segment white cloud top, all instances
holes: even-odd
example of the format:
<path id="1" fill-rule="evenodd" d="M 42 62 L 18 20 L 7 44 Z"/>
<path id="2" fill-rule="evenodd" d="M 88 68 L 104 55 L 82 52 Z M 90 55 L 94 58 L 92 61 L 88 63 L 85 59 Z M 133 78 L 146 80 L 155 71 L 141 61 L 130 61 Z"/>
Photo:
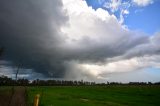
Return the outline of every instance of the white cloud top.
<path id="1" fill-rule="evenodd" d="M 117 73 L 134 71 L 141 70 L 151 67 L 159 68 L 158 66 L 160 65 L 159 60 L 160 56 L 153 53 L 155 55 L 150 55 L 153 51 L 156 52 L 159 47 L 154 49 L 147 49 L 150 48 L 154 48 L 156 43 L 155 38 L 160 36 L 158 33 L 153 37 L 148 37 L 141 33 L 137 32 L 133 32 L 125 28 L 120 24 L 119 24 L 118 20 L 114 15 L 110 15 L 106 10 L 100 9 L 95 10 L 90 7 L 88 7 L 85 1 L 73 0 L 64 3 L 64 7 L 67 11 L 69 15 L 69 22 L 67 26 L 62 27 L 62 31 L 69 37 L 65 40 L 67 41 L 65 47 L 71 50 L 74 50 L 81 53 L 82 55 L 87 53 L 88 57 L 85 57 L 87 61 L 82 62 L 78 59 L 74 59 L 71 61 L 66 61 L 67 67 L 68 65 L 68 70 L 66 74 L 66 78 L 75 78 L 80 79 L 82 78 L 86 80 L 89 79 L 105 79 L 109 73 Z M 129 11 L 123 9 L 122 14 L 129 14 Z M 115 55 L 117 54 L 113 52 L 119 52 L 120 57 Z M 94 62 L 94 58 L 99 58 L 99 59 Z M 126 52 L 121 54 L 121 50 Z M 113 5 L 116 9 L 117 5 Z M 100 58 L 102 56 L 103 63 Z M 98 56 L 100 57 L 94 57 L 94 55 Z M 90 58 L 92 60 L 89 60 L 86 58 Z M 80 10 L 76 8 L 81 8 Z M 74 3 L 74 7 L 73 4 L 71 4 Z"/>

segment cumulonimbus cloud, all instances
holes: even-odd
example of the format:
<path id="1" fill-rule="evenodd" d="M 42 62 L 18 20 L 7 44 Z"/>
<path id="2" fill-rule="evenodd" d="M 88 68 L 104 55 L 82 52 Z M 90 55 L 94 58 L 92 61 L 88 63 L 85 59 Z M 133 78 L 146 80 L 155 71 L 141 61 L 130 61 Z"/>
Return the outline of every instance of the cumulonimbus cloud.
<path id="1" fill-rule="evenodd" d="M 160 35 L 158 33 L 153 36 L 147 36 L 143 33 L 131 31 L 124 26 L 120 24 L 116 17 L 114 15 L 110 15 L 106 10 L 100 9 L 95 10 L 87 6 L 86 2 L 81 0 L 65 0 L 61 1 L 59 0 L 49 1 L 39 0 L 41 1 L 23 0 L 19 1 L 19 0 L 14 1 L 8 0 L 0 1 L 0 13 L 1 11 L 0 19 L 1 27 L 0 34 L 0 45 L 4 46 L 6 52 L 4 59 L 6 61 L 10 61 L 13 63 L 19 63 L 19 60 L 23 65 L 23 69 L 31 69 L 35 72 L 40 73 L 49 77 L 53 77 L 71 79 L 93 79 L 104 78 L 103 74 L 109 73 L 124 72 L 116 69 L 120 69 L 126 71 L 134 71 L 138 69 L 148 67 L 152 65 L 137 65 L 137 60 L 142 57 L 148 55 L 150 58 L 146 64 L 151 64 L 150 61 L 159 62 L 152 59 L 152 56 L 158 55 L 159 46 L 155 46 Z M 147 58 L 143 59 L 147 61 Z M 123 65 L 126 69 L 124 70 Z"/>

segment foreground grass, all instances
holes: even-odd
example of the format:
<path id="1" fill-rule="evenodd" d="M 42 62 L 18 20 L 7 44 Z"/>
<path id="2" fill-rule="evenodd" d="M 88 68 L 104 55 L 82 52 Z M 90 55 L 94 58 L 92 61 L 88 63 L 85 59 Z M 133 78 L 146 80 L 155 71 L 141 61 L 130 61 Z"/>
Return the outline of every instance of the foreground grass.
<path id="1" fill-rule="evenodd" d="M 55 86 L 51 87 L 28 87 L 28 105 L 33 105 L 33 99 L 36 94 L 41 94 L 40 102 L 40 106 L 126 106 L 136 106 L 156 106 L 160 105 L 160 100 L 159 102 L 160 96 L 160 86 L 72 86 L 74 87 L 68 86 Z"/>

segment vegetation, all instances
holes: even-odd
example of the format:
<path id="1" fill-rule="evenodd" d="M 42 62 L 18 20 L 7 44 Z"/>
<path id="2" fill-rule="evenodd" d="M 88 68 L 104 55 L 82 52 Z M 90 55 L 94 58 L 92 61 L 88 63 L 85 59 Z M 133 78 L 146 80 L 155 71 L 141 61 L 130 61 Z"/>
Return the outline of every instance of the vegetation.
<path id="1" fill-rule="evenodd" d="M 6 76 L 0 76 L 0 86 L 14 86 L 12 85 L 17 86 L 82 86 L 86 85 L 89 86 L 93 85 L 91 86 L 99 85 L 97 86 L 113 85 L 160 85 L 160 82 L 150 83 L 152 82 L 133 82 L 125 83 L 111 82 L 101 83 L 89 82 L 81 80 L 82 81 L 76 81 L 60 80 L 41 80 L 37 79 L 30 82 L 28 79 L 20 79 L 14 80 L 10 78 L 9 78 Z"/>
<path id="2" fill-rule="evenodd" d="M 160 91 L 160 86 L 153 85 L 151 86 L 145 85 L 141 86 L 115 85 L 110 85 L 108 86 L 55 86 L 51 87 L 51 86 L 28 87 L 27 91 L 28 93 L 28 105 L 31 106 L 33 102 L 33 99 L 36 94 L 40 94 L 41 95 L 40 102 L 40 106 L 157 106 L 159 105 Z"/>
<path id="3" fill-rule="evenodd" d="M 26 79 L 22 79 L 14 80 L 5 76 L 1 76 L 0 79 L 0 104 L 3 104 L 3 106 L 8 106 L 9 103 L 12 104 L 16 101 L 22 101 L 19 103 L 23 104 L 27 104 L 27 106 L 33 106 L 33 104 L 34 98 L 36 94 L 40 94 L 40 106 L 94 106 L 126 106 L 139 106 L 155 106 L 159 105 L 160 91 L 160 83 L 142 82 L 131 82 L 127 84 L 112 82 L 102 83 L 98 84 L 94 82 L 76 81 L 71 81 L 49 80 L 38 80 L 38 79 L 31 82 L 30 81 Z M 7 86 L 10 85 L 14 85 L 14 92 L 12 92 L 13 90 L 13 86 Z M 15 97 L 18 100 L 14 100 Z M 20 86 L 25 86 L 23 87 L 18 87 Z M 21 99 L 18 98 L 20 97 Z M 16 106 L 16 102 L 15 105 Z"/>

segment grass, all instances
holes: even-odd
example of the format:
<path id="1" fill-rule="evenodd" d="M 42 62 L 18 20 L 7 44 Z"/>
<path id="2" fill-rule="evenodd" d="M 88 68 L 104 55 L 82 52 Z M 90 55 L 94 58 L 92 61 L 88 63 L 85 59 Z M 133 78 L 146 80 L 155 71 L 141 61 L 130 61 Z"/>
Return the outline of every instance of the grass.
<path id="1" fill-rule="evenodd" d="M 12 86 L 0 86 L 0 94 L 9 93 L 10 93 L 12 88 L 10 87 Z"/>
<path id="2" fill-rule="evenodd" d="M 129 106 L 156 106 L 160 105 L 160 100 L 159 102 L 160 96 L 160 86 L 72 86 L 74 87 L 68 86 L 55 86 L 51 87 L 45 86 L 47 87 L 29 87 L 27 88 L 28 94 L 28 105 L 33 105 L 34 96 L 37 94 L 39 94 L 41 95 L 40 100 L 40 106 Z"/>

